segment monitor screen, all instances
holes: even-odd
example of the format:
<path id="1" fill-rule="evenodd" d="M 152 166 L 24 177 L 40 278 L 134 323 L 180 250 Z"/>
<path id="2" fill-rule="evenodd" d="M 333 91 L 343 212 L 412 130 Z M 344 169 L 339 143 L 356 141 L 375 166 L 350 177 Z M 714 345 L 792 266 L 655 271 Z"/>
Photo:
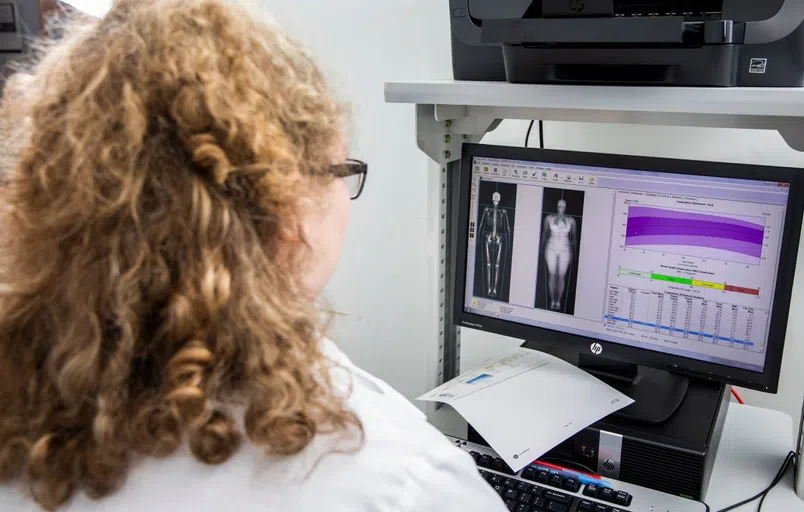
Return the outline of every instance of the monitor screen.
<path id="1" fill-rule="evenodd" d="M 462 310 L 466 313 L 606 341 L 626 346 L 760 373 L 764 373 L 791 183 L 631 169 L 472 156 L 470 177 L 466 256 Z"/>

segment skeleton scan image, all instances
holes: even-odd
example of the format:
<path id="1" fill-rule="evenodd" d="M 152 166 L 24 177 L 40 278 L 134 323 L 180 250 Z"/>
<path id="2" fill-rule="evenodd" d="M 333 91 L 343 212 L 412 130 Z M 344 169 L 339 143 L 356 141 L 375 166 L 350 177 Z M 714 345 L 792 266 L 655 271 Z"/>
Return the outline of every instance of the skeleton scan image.
<path id="1" fill-rule="evenodd" d="M 510 227 L 506 210 L 499 208 L 501 196 L 496 191 L 493 195 L 493 207 L 486 207 L 481 222 L 483 230 L 481 240 L 484 248 L 486 269 L 485 276 L 486 298 L 497 298 L 499 293 L 501 268 L 500 267 L 504 251 L 507 255 L 507 248 L 510 238 Z"/>
<path id="2" fill-rule="evenodd" d="M 516 185 L 485 181 L 481 184 L 477 231 L 478 249 L 480 278 L 474 285 L 477 296 L 507 303 L 510 289 L 511 254 L 513 239 L 514 210 L 516 197 Z"/>

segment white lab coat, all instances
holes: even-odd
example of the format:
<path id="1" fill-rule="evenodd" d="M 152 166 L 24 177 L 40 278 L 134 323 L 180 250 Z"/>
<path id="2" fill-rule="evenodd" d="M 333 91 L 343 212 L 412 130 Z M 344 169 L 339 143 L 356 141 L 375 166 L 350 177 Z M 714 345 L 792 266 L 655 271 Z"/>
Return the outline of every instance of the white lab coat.
<path id="1" fill-rule="evenodd" d="M 332 370 L 334 382 L 341 389 L 347 389 L 351 380 L 352 391 L 347 403 L 360 416 L 365 432 L 365 440 L 361 450 L 350 454 L 330 454 L 332 439 L 320 435 L 299 455 L 287 458 L 269 458 L 247 441 L 228 462 L 214 467 L 201 464 L 185 451 L 162 460 L 146 459 L 133 468 L 125 485 L 116 493 L 97 502 L 77 493 L 63 510 L 67 512 L 155 512 L 210 511 L 244 512 L 259 511 L 303 512 L 426 512 L 505 512 L 506 508 L 500 498 L 480 476 L 471 458 L 453 445 L 426 421 L 425 415 L 385 383 L 354 366 L 334 344 L 326 341 L 321 350 L 340 367 Z M 30 512 L 40 510 L 20 489 L 10 486 L 0 487 L 0 511 Z"/>

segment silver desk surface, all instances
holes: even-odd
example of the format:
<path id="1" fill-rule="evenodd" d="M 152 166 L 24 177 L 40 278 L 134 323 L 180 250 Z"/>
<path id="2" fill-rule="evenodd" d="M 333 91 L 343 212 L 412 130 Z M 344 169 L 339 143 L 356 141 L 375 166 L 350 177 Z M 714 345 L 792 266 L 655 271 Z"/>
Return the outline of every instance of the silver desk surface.
<path id="1" fill-rule="evenodd" d="M 794 424 L 791 417 L 781 412 L 732 403 L 729 409 L 706 500 L 714 512 L 759 492 L 768 486 L 777 472 L 788 452 L 794 449 Z M 804 503 L 795 494 L 793 469 L 774 489 L 765 501 L 763 511 L 804 511 Z M 736 510 L 756 511 L 757 503 Z"/>

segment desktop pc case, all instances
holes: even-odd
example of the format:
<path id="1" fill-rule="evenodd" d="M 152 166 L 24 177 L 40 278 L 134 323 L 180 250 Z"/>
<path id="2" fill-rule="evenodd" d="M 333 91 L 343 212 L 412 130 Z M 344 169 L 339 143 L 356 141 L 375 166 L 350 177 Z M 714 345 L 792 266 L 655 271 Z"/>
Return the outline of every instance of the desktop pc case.
<path id="1" fill-rule="evenodd" d="M 700 379 L 691 379 L 687 396 L 682 405 L 665 424 L 653 425 L 636 422 L 614 415 L 608 417 L 583 430 L 543 456 L 540 460 L 585 472 L 597 474 L 670 494 L 704 501 L 730 401 L 730 386 Z M 468 441 L 488 445 L 470 425 Z"/>
<path id="2" fill-rule="evenodd" d="M 798 87 L 804 85 L 804 3 L 800 0 L 665 0 L 450 0 L 453 74 L 456 80 L 568 84 L 624 84 L 690 86 Z"/>

